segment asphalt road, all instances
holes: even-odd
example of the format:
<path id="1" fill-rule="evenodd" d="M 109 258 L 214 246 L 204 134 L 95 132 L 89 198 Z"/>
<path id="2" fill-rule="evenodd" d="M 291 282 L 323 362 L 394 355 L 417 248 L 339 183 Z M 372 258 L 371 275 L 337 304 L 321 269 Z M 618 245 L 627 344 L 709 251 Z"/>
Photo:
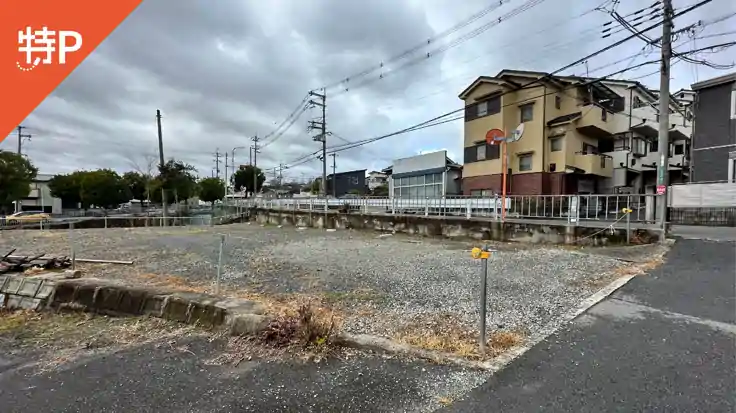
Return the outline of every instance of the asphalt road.
<path id="1" fill-rule="evenodd" d="M 736 319 L 736 275 L 736 243 L 688 239 L 678 241 L 669 254 L 665 264 L 648 275 L 635 278 L 610 298 L 600 303 L 566 327 L 526 353 L 507 368 L 444 410 L 450 412 L 612 412 L 736 412 Z"/>
<path id="2" fill-rule="evenodd" d="M 147 345 L 112 354 L 82 358 L 50 373 L 35 374 L 33 369 L 19 369 L 19 364 L 33 360 L 13 360 L 0 358 L 0 411 L 5 412 L 299 412 L 429 412 L 441 407 L 442 397 L 457 397 L 483 381 L 487 376 L 453 367 L 439 366 L 419 361 L 409 361 L 370 355 L 356 355 L 346 360 L 332 359 L 318 363 L 296 360 L 281 362 L 256 359 L 238 364 L 213 365 L 206 360 L 222 351 L 222 343 L 197 339 L 188 344 L 189 351 L 182 352 L 165 345 Z"/>

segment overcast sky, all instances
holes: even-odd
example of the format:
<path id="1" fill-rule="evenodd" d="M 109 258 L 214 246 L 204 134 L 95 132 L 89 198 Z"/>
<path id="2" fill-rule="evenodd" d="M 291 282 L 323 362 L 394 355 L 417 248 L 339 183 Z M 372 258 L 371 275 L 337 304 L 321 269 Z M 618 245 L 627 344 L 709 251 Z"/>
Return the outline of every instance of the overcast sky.
<path id="1" fill-rule="evenodd" d="M 394 132 L 463 106 L 457 95 L 479 75 L 494 75 L 502 68 L 553 71 L 627 35 L 622 31 L 605 40 L 600 37 L 601 26 L 612 19 L 601 11 L 581 15 L 604 1 L 536 0 L 539 4 L 499 24 L 497 19 L 528 0 L 510 0 L 467 27 L 426 45 L 428 39 L 498 1 L 466 0 L 267 0 L 145 0 L 24 122 L 33 139 L 23 148 L 42 173 L 58 173 L 81 169 L 112 168 L 122 172 L 136 168 L 144 170 L 157 159 L 156 110 L 162 110 L 165 155 L 196 165 L 200 176 L 211 176 L 215 150 L 231 152 L 234 147 L 250 145 L 253 134 L 266 135 L 291 113 L 309 90 L 323 87 L 386 62 L 383 68 L 326 90 L 327 100 L 328 146 Z M 384 168 L 394 159 L 445 148 L 453 159 L 462 163 L 462 121 L 458 121 L 398 136 L 338 153 L 337 171 Z M 271 143 L 258 155 L 258 166 L 269 167 L 287 164 L 319 148 L 306 129 L 307 121 L 320 115 L 317 108 L 306 111 L 283 136 Z M 657 57 L 657 50 L 611 65 L 642 50 L 643 42 L 636 39 L 588 61 L 590 76 L 601 76 Z M 679 51 L 736 40 L 736 34 L 708 36 L 733 31 L 735 18 L 701 28 L 694 41 L 684 35 L 676 41 Z M 674 90 L 727 72 L 681 62 L 673 66 L 672 86 Z M 717 0 L 676 21 L 676 27 L 736 13 L 736 1 Z M 314 160 L 283 171 L 286 178 L 307 179 L 322 173 L 320 161 Z M 652 74 L 639 80 L 650 87 L 659 88 L 656 64 L 623 74 L 627 79 Z M 736 47 L 703 57 L 722 65 L 736 62 Z M 618 11 L 621 15 L 652 4 L 652 0 L 619 0 Z M 494 21 L 498 22 L 475 37 L 459 42 L 465 34 Z M 422 43 L 424 47 L 393 63 L 387 59 Z M 236 164 L 248 163 L 248 148 L 236 150 Z M 565 72 L 584 76 L 586 69 L 582 64 Z M 676 10 L 692 4 L 695 0 L 674 0 Z M 14 149 L 15 139 L 5 139 L 0 148 Z M 430 53 L 449 46 L 445 53 Z"/>

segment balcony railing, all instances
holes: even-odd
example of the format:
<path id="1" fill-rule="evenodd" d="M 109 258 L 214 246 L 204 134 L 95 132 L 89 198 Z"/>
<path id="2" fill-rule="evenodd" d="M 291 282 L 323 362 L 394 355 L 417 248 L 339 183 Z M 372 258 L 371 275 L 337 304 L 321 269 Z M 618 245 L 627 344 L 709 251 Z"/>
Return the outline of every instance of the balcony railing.
<path id="1" fill-rule="evenodd" d="M 612 167 L 613 163 L 611 158 L 605 155 L 593 154 L 576 154 L 575 158 L 576 166 L 584 170 L 586 174 L 589 174 L 606 177 L 612 177 L 613 173 L 613 169 Z"/>
<path id="2" fill-rule="evenodd" d="M 577 120 L 576 126 L 579 132 L 587 136 L 594 138 L 604 138 L 609 137 L 614 133 L 612 120 L 614 115 L 595 105 L 590 104 L 581 108 L 582 114 L 581 118 Z"/>

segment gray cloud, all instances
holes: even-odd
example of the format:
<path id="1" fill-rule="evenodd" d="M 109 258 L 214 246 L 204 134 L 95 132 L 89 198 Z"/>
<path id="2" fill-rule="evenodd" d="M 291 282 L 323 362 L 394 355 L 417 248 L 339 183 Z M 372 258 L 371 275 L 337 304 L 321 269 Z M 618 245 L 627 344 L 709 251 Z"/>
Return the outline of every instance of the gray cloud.
<path id="1" fill-rule="evenodd" d="M 229 152 L 235 146 L 248 146 L 253 134 L 265 135 L 281 122 L 310 90 L 384 63 L 384 68 L 327 90 L 329 129 L 335 133 L 329 145 L 344 144 L 338 137 L 353 141 L 389 133 L 461 107 L 457 94 L 479 75 L 492 75 L 504 68 L 551 71 L 625 36 L 623 32 L 607 40 L 600 37 L 601 24 L 611 19 L 600 11 L 574 18 L 594 5 L 566 0 L 549 0 L 441 54 L 426 58 L 425 54 L 522 4 L 522 0 L 513 1 L 457 33 L 399 62 L 388 62 L 389 58 L 444 30 L 488 5 L 486 1 L 414 0 L 376 0 L 365 2 L 331 0 L 268 2 L 225 0 L 206 2 L 202 0 L 147 0 L 23 122 L 35 136 L 24 148 L 43 173 L 107 167 L 123 171 L 157 156 L 155 110 L 162 110 L 166 155 L 194 164 L 203 176 L 211 174 L 215 149 Z M 396 158 L 413 155 L 422 150 L 446 149 L 461 162 L 462 122 L 455 122 L 386 139 L 338 154 L 338 170 L 382 168 Z M 259 165 L 269 167 L 291 162 L 320 148 L 306 129 L 307 120 L 318 116 L 317 109 L 310 109 L 281 137 L 258 154 Z M 610 63 L 642 50 L 643 42 L 635 40 L 588 61 L 588 69 L 603 68 L 590 75 L 603 75 L 626 67 L 630 60 L 614 65 Z M 678 62 L 673 68 L 673 88 L 688 87 L 691 82 L 722 74 L 711 69 Z M 736 3 L 717 0 L 677 22 L 677 27 L 736 11 Z M 285 171 L 290 178 L 311 177 L 321 173 L 320 162 L 313 160 Z M 735 49 L 703 56 L 722 64 L 736 59 Z M 704 28 L 703 35 L 728 31 L 734 19 Z M 695 41 L 697 47 L 734 39 L 734 35 Z M 626 77 L 644 76 L 656 70 L 656 65 L 627 73 Z M 651 87 L 657 87 L 658 76 L 652 75 L 640 79 Z M 248 160 L 248 149 L 237 151 L 237 164 Z M 621 3 L 622 15 L 642 6 Z M 656 50 L 633 61 L 637 63 L 656 58 Z M 693 47 L 692 41 L 682 37 L 681 52 Z M 566 73 L 585 74 L 586 67 L 580 64 Z M 8 138 L 1 147 L 11 149 L 15 142 Z M 676 8 L 685 6 L 685 0 L 675 2 Z"/>

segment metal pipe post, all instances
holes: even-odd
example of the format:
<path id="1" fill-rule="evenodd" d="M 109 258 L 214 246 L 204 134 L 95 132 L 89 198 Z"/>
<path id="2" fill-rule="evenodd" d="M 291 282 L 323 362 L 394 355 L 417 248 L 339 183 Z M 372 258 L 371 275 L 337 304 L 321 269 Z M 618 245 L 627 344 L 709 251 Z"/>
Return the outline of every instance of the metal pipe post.
<path id="1" fill-rule="evenodd" d="M 70 221 L 69 226 L 69 234 L 70 252 L 71 258 L 72 270 L 76 270 L 76 251 L 74 235 L 74 223 Z"/>
<path id="2" fill-rule="evenodd" d="M 220 241 L 218 259 L 217 270 L 215 290 L 215 294 L 219 294 L 220 290 L 220 282 L 222 270 L 222 259 L 225 239 L 225 235 L 220 235 Z"/>
<path id="3" fill-rule="evenodd" d="M 486 347 L 486 325 L 487 303 L 487 278 L 488 262 L 487 258 L 482 258 L 481 272 L 480 301 L 480 310 L 479 331 L 480 333 L 479 337 L 480 353 L 484 355 Z M 486 252 L 487 248 L 483 247 L 483 251 Z"/>

